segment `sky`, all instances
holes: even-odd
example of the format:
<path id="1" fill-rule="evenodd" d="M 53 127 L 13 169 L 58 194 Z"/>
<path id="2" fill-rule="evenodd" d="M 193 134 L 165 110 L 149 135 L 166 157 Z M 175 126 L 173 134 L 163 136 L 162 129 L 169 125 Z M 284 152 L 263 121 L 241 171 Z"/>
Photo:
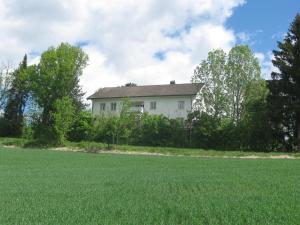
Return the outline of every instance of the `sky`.
<path id="1" fill-rule="evenodd" d="M 217 48 L 221 48 L 228 52 L 235 44 L 248 44 L 261 64 L 263 78 L 270 78 L 270 72 L 274 69 L 271 62 L 272 56 L 272 50 L 276 48 L 276 42 L 282 40 L 297 12 L 300 12 L 300 0 L 153 0 L 26 0 L 0 0 L 0 64 L 10 62 L 17 67 L 24 54 L 28 54 L 30 64 L 38 63 L 42 52 L 51 46 L 56 46 L 62 42 L 67 42 L 80 47 L 89 55 L 89 64 L 84 70 L 80 82 L 87 96 L 101 87 L 123 85 L 128 82 L 133 82 L 139 85 L 156 84 L 165 84 L 174 79 L 178 83 L 190 82 L 195 67 L 206 57 L 208 52 Z"/>

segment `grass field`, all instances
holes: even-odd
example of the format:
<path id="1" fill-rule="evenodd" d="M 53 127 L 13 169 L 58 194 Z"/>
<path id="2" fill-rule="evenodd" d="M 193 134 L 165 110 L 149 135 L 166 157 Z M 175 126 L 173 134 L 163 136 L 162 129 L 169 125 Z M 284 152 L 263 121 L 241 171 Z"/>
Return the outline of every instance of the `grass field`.
<path id="1" fill-rule="evenodd" d="M 258 159 L 254 160 L 182 157 L 148 156 L 142 156 L 62 152 L 33 149 L 10 149 L 0 147 L 0 224 L 121 224 L 270 224 L 300 224 L 300 160 L 275 159 Z"/>
<path id="2" fill-rule="evenodd" d="M 155 154 L 172 155 L 179 155 L 201 157 L 247 157 L 251 156 L 268 158 L 273 156 L 277 157 L 283 155 L 294 158 L 300 158 L 300 153 L 298 152 L 286 153 L 288 152 L 259 152 L 234 150 L 226 150 L 228 151 L 220 150 L 212 150 L 192 148 L 161 147 L 155 146 L 156 147 L 146 146 L 118 145 L 113 145 L 111 150 L 107 150 L 107 144 L 103 143 L 93 142 L 66 142 L 63 146 L 59 146 L 66 148 L 71 151 L 95 152 L 100 151 L 109 151 L 113 150 L 126 153 L 132 153 L 136 154 L 145 153 Z M 29 140 L 18 138 L 0 138 L 0 146 L 13 146 L 24 147 L 28 148 L 28 143 L 31 143 L 30 146 L 36 148 L 38 148 L 37 143 L 33 143 Z M 50 148 L 54 146 L 43 146 L 43 148 Z"/>

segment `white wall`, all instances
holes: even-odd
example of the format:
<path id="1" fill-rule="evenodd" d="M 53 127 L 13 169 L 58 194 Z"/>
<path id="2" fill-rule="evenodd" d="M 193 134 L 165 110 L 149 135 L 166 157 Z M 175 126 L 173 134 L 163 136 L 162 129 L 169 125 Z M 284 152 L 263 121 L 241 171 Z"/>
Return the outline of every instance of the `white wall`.
<path id="1" fill-rule="evenodd" d="M 154 114 L 158 115 L 162 114 L 170 118 L 187 118 L 188 113 L 192 110 L 192 101 L 195 99 L 190 96 L 171 97 L 144 97 L 130 98 L 129 100 L 133 102 L 138 101 L 144 101 L 144 112 L 148 112 L 150 114 Z M 124 99 L 120 98 L 113 98 L 109 99 L 96 99 L 92 100 L 92 107 L 94 115 L 99 115 L 102 113 L 105 115 L 118 115 L 122 107 L 122 102 L 123 104 Z M 117 105 L 117 111 L 111 111 L 111 103 L 116 101 Z M 178 109 L 178 101 L 184 101 L 184 109 Z M 150 110 L 150 102 L 156 102 L 156 110 Z M 105 111 L 100 111 L 100 104 L 105 102 L 106 107 Z"/>

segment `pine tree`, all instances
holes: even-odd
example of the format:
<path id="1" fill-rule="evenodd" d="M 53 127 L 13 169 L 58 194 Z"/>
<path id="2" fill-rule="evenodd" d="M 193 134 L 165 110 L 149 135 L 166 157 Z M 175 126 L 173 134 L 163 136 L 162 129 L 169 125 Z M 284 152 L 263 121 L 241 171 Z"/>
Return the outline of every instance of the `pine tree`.
<path id="1" fill-rule="evenodd" d="M 276 130 L 276 134 L 286 148 L 290 150 L 297 148 L 300 152 L 300 14 L 297 14 L 294 20 L 291 24 L 286 36 L 282 42 L 278 42 L 278 50 L 273 51 L 275 59 L 272 61 L 274 66 L 278 68 L 279 72 L 272 72 L 272 80 L 269 85 L 270 90 L 269 103 L 271 114 L 271 119 Z"/>
<path id="2" fill-rule="evenodd" d="M 23 121 L 24 117 L 23 114 L 28 96 L 28 90 L 27 67 L 27 55 L 25 55 L 22 61 L 19 66 L 16 70 L 12 72 L 11 77 L 12 81 L 11 86 L 8 92 L 8 98 L 4 113 L 4 119 L 8 122 L 9 126 L 7 129 L 6 134 L 9 136 L 20 136 L 22 133 Z"/>

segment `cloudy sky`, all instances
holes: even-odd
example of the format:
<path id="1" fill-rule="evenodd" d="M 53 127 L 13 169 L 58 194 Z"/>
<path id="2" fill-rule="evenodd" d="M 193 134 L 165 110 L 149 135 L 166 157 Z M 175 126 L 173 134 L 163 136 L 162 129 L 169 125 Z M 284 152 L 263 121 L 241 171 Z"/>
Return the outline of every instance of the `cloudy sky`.
<path id="1" fill-rule="evenodd" d="M 128 82 L 134 82 L 138 84 L 163 84 L 175 79 L 177 83 L 190 81 L 195 66 L 214 48 L 222 48 L 227 51 L 236 44 L 249 44 L 259 59 L 263 69 L 264 76 L 269 78 L 269 73 L 272 68 L 270 61 L 272 57 L 272 51 L 276 46 L 276 41 L 281 40 L 286 32 L 290 23 L 297 12 L 300 12 L 300 4 L 299 0 L 236 0 L 42 0 L 0 0 L 0 63 L 9 61 L 17 65 L 26 52 L 29 57 L 30 63 L 38 63 L 40 54 L 50 46 L 55 46 L 62 42 L 67 42 L 82 47 L 89 56 L 89 65 L 84 71 L 81 82 L 88 96 L 100 87 L 122 85 Z"/>

